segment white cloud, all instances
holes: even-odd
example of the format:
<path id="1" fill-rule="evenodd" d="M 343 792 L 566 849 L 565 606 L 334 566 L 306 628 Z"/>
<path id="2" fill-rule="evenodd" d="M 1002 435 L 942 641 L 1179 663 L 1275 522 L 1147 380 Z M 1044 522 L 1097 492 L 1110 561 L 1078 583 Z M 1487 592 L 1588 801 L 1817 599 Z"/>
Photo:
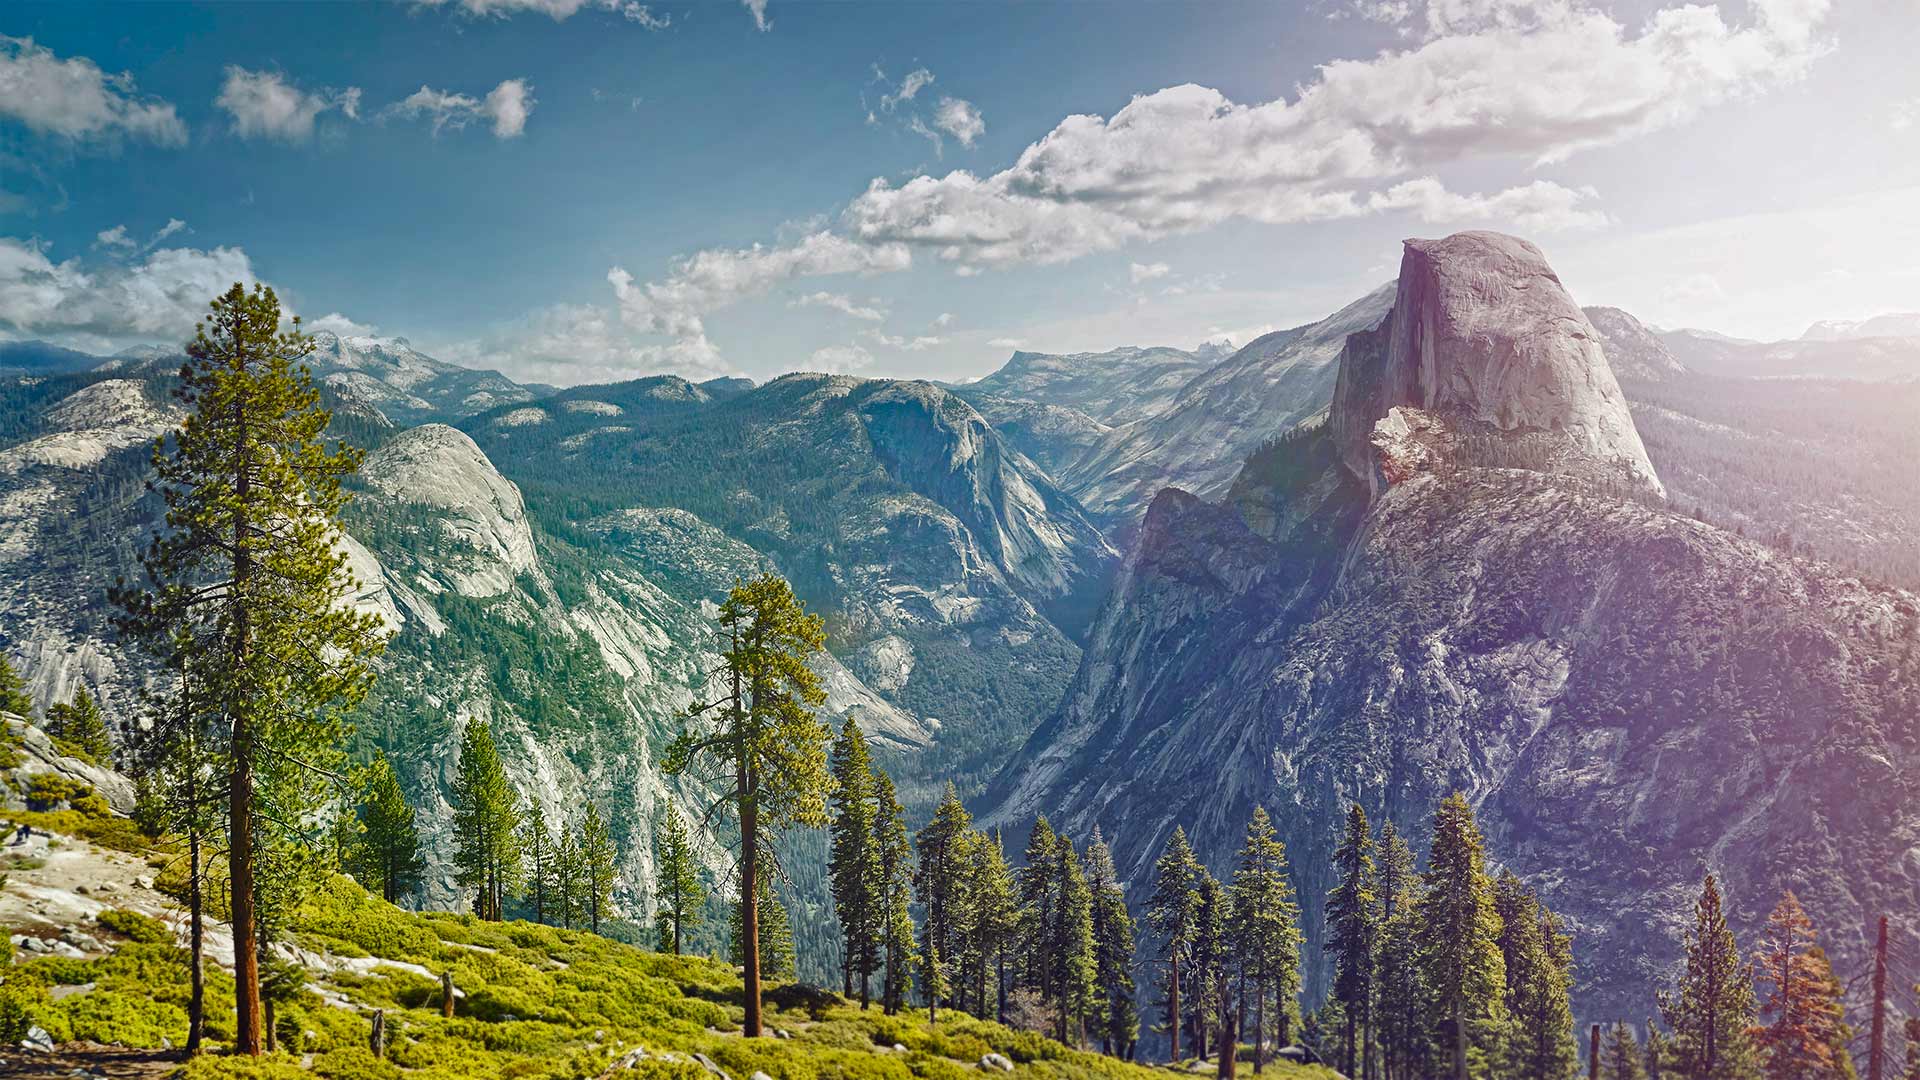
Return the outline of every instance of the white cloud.
<path id="1" fill-rule="evenodd" d="M 359 322 L 339 312 L 331 312 L 310 320 L 302 319 L 302 329 L 307 332 L 330 332 L 343 337 L 368 337 L 377 335 L 378 331 L 376 326 Z"/>
<path id="2" fill-rule="evenodd" d="M 796 307 L 816 306 L 829 308 L 863 321 L 879 322 L 887 318 L 884 310 L 872 305 L 862 305 L 846 295 L 820 291 L 797 298 L 790 302 L 789 306 Z"/>
<path id="3" fill-rule="evenodd" d="M 1209 87 L 1181 85 L 1138 97 L 1111 117 L 1071 116 L 1023 152 L 1012 167 L 984 178 L 964 170 L 895 183 L 879 178 L 847 209 L 843 224 L 864 241 L 927 246 L 945 260 L 978 265 L 1063 261 L 1130 242 L 1199 230 L 1237 219 L 1279 224 L 1345 217 L 1394 207 L 1378 183 L 1467 158 L 1516 155 L 1543 164 L 1691 119 L 1712 105 L 1799 78 L 1826 46 L 1818 36 L 1828 0 L 1755 0 L 1750 24 L 1730 26 L 1714 6 L 1691 5 L 1658 10 L 1635 35 L 1601 11 L 1544 3 L 1526 27 L 1497 25 L 1441 37 L 1412 49 L 1328 64 L 1294 99 L 1242 106 Z M 1568 201 L 1566 195 L 1533 186 L 1470 198 L 1475 206 Z M 1438 207 L 1428 196 L 1416 208 Z"/>
<path id="4" fill-rule="evenodd" d="M 913 101 L 921 91 L 934 82 L 935 78 L 929 69 L 922 67 L 909 72 L 892 91 L 882 95 L 880 99 L 881 108 L 888 112 L 893 112 L 902 104 Z M 876 76 L 885 82 L 885 75 L 876 68 Z"/>
<path id="5" fill-rule="evenodd" d="M 870 367 L 874 358 L 867 350 L 857 345 L 835 345 L 816 349 L 809 358 L 809 369 L 830 374 L 843 374 Z"/>
<path id="6" fill-rule="evenodd" d="M 186 231 L 188 227 L 184 220 L 176 218 L 170 218 L 148 241 L 146 246 L 153 247 L 179 232 Z"/>
<path id="7" fill-rule="evenodd" d="M 288 82 L 281 73 L 273 71 L 252 71 L 230 64 L 215 104 L 230 115 L 233 133 L 243 138 L 265 137 L 292 143 L 304 142 L 312 139 L 317 118 L 323 113 L 336 110 L 349 119 L 358 119 L 361 91 L 354 86 L 340 91 L 307 92 Z"/>
<path id="8" fill-rule="evenodd" d="M 545 15 L 557 21 L 564 21 L 585 8 L 617 14 L 648 29 L 661 29 L 669 25 L 669 17 L 655 14 L 649 6 L 633 0 L 451 0 L 457 9 L 470 16 L 503 18 L 525 13 Z M 450 0 L 418 0 L 426 6 L 445 6 Z"/>
<path id="9" fill-rule="evenodd" d="M 110 249 L 131 250 L 136 246 L 135 242 L 129 237 L 126 226 L 122 224 L 97 233 L 93 247 Z"/>
<path id="10" fill-rule="evenodd" d="M 498 370 L 514 379 L 564 385 L 618 381 L 653 373 L 668 372 L 699 380 L 727 373 L 714 356 L 702 356 L 695 350 L 645 343 L 614 310 L 598 306 L 562 304 L 540 309 L 518 320 L 497 326 L 479 338 L 439 345 L 432 351 L 435 356 L 469 367 Z"/>
<path id="11" fill-rule="evenodd" d="M 1023 339 L 1004 337 L 998 337 L 986 341 L 990 347 L 1018 349 L 1023 348 L 1025 343 Z"/>
<path id="12" fill-rule="evenodd" d="M 770 30 L 771 25 L 767 15 L 768 0 L 742 0 L 742 4 L 750 11 L 757 29 L 764 32 Z"/>
<path id="13" fill-rule="evenodd" d="M 29 39 L 0 35 L 0 116 L 16 120 L 37 133 L 57 136 L 76 142 L 100 142 L 128 136 L 166 146 L 181 146 L 187 142 L 187 131 L 174 105 L 157 98 L 139 95 L 130 74 L 107 75 L 92 61 L 83 57 L 61 58 Z"/>
<path id="14" fill-rule="evenodd" d="M 972 147 L 985 130 L 985 124 L 980 112 L 973 104 L 965 100 L 952 97 L 942 97 L 934 115 L 934 126 L 951 135 L 967 147 Z"/>
<path id="15" fill-rule="evenodd" d="M 1168 275 L 1171 270 L 1170 266 L 1164 262 L 1145 264 L 1133 261 L 1129 266 L 1129 276 L 1132 283 L 1137 284 L 1147 281 L 1162 278 Z"/>
<path id="16" fill-rule="evenodd" d="M 501 82 L 482 99 L 459 93 L 434 89 L 426 85 L 385 110 L 383 115 L 405 118 L 427 118 L 436 136 L 444 130 L 461 130 L 474 121 L 488 121 L 495 136 L 502 139 L 518 137 L 524 133 L 527 120 L 536 103 L 529 84 L 523 79 L 509 79 Z"/>
<path id="17" fill-rule="evenodd" d="M 884 347 L 909 351 L 922 351 L 940 346 L 946 343 L 946 338 L 938 336 L 925 335 L 909 338 L 902 336 L 889 335 L 875 328 L 864 333 L 867 338 Z"/>
<path id="18" fill-rule="evenodd" d="M 615 266 L 608 274 L 625 323 L 640 331 L 666 335 L 676 340 L 670 348 L 680 363 L 719 365 L 719 353 L 707 338 L 703 317 L 744 297 L 762 293 L 782 280 L 832 275 L 900 271 L 911 266 L 911 254 L 905 245 L 860 243 L 825 231 L 814 232 L 786 246 L 704 250 L 678 262 L 667 280 L 638 285 L 625 269 Z"/>
<path id="19" fill-rule="evenodd" d="M 256 279 L 248 257 L 240 248 L 166 248 L 149 251 L 138 263 L 113 261 L 87 268 L 78 258 L 55 262 L 44 245 L 22 239 L 0 237 L 0 325 L 21 335 L 55 337 L 86 347 L 116 346 L 138 340 L 183 341 L 190 336 L 211 299 L 237 282 L 252 284 Z"/>
<path id="20" fill-rule="evenodd" d="M 951 325 L 955 318 L 954 314 L 950 312 L 943 312 L 932 321 L 931 325 L 937 328 L 945 328 Z"/>
<path id="21" fill-rule="evenodd" d="M 1463 195 L 1447 191 L 1435 177 L 1425 177 L 1404 182 L 1369 197 L 1368 208 L 1384 210 L 1411 210 L 1424 222 L 1450 226 L 1471 223 L 1489 223 L 1525 233 L 1536 233 L 1598 228 L 1610 222 L 1606 213 L 1579 208 L 1579 204 L 1598 197 L 1591 187 L 1572 189 L 1544 180 L 1491 195 Z"/>

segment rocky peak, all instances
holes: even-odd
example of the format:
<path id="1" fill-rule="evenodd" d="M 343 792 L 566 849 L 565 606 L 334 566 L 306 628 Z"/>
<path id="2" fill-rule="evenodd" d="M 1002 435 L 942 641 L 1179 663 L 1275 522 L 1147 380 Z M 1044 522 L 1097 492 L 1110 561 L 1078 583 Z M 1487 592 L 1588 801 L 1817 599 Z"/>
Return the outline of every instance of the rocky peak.
<path id="1" fill-rule="evenodd" d="M 1407 240 L 1392 312 L 1381 328 L 1349 336 L 1341 361 L 1329 423 L 1344 465 L 1379 491 L 1388 483 L 1380 472 L 1376 425 L 1397 408 L 1431 414 L 1414 425 L 1404 413 L 1397 425 L 1422 429 L 1431 443 L 1445 440 L 1455 456 L 1467 453 L 1475 463 L 1516 466 L 1625 482 L 1628 486 L 1664 495 L 1606 357 L 1600 336 L 1533 244 L 1502 234 L 1474 230 L 1437 240 Z"/>
<path id="2" fill-rule="evenodd" d="M 1685 373 L 1687 369 L 1667 346 L 1661 337 L 1630 313 L 1615 307 L 1592 306 L 1582 309 L 1601 338 L 1610 367 L 1618 378 L 1660 381 Z"/>
<path id="3" fill-rule="evenodd" d="M 453 589 L 467 596 L 492 596 L 510 589 L 517 575 L 534 570 L 536 553 L 520 490 L 499 474 L 469 436 L 444 424 L 428 424 L 400 433 L 365 461 L 360 475 L 370 488 L 389 499 L 445 511 L 440 523 L 448 536 L 469 550 L 457 558 L 450 552 L 436 562 L 444 569 Z"/>

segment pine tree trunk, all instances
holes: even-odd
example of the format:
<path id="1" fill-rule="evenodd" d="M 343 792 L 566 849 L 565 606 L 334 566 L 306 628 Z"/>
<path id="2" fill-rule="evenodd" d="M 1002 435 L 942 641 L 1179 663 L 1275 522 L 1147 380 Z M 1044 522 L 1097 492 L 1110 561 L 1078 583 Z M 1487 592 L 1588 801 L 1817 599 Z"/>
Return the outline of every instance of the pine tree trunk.
<path id="1" fill-rule="evenodd" d="M 205 1017 L 204 929 L 201 836 L 197 826 L 190 826 L 188 832 L 189 857 L 190 977 L 189 1021 L 186 1049 L 190 1056 L 199 1053 L 204 1036 Z M 197 814 L 197 799 L 194 807 Z"/>
<path id="2" fill-rule="evenodd" d="M 1170 961 L 1169 996 L 1168 1008 L 1169 1012 L 1170 1062 L 1177 1063 L 1180 1059 L 1180 1028 L 1182 1020 L 1180 1008 L 1180 976 L 1178 959 L 1176 955 Z"/>
<path id="3" fill-rule="evenodd" d="M 1256 980 L 1255 1018 L 1253 1036 L 1253 1071 L 1257 1074 L 1263 1072 L 1265 1039 L 1264 1034 L 1265 1006 L 1267 998 L 1266 980 L 1262 977 Z"/>
<path id="4" fill-rule="evenodd" d="M 758 893 L 757 806 L 750 795 L 741 803 L 742 858 L 741 875 L 741 950 L 743 957 L 743 986 L 745 1010 L 742 1035 L 751 1038 L 761 1036 L 761 983 L 758 928 L 759 924 Z M 750 773 L 744 785 L 750 792 L 754 787 Z"/>
<path id="5" fill-rule="evenodd" d="M 233 758 L 229 795 L 229 874 L 232 937 L 237 944 L 251 942 L 257 937 L 253 872 L 253 816 L 252 733 L 247 712 L 251 702 L 229 702 Z M 249 596 L 253 568 L 245 513 L 250 495 L 250 475 L 246 465 L 250 448 L 243 407 L 238 411 L 236 440 L 242 465 L 235 473 L 234 501 L 239 510 L 232 521 L 234 554 L 231 591 L 234 596 L 231 647 L 232 670 L 236 674 L 245 670 L 250 658 Z M 258 959 L 251 947 L 235 948 L 236 1012 L 236 1052 L 255 1057 L 261 1056 L 261 1002 Z"/>
<path id="6" fill-rule="evenodd" d="M 1453 1073 L 1454 1080 L 1468 1080 L 1466 1045 L 1465 1023 L 1461 1005 L 1457 1000 L 1452 1007 L 1451 1022 L 1453 1033 L 1452 1043 Z"/>

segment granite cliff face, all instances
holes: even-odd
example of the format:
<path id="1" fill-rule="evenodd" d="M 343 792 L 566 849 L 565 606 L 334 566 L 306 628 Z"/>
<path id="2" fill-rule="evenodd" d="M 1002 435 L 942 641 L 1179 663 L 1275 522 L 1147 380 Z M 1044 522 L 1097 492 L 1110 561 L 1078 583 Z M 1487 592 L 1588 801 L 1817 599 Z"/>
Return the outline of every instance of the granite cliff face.
<path id="1" fill-rule="evenodd" d="M 1869 917 L 1886 910 L 1907 947 L 1920 942 L 1909 899 L 1920 886 L 1920 736 L 1909 721 L 1920 702 L 1920 599 L 1790 557 L 1667 510 L 1589 325 L 1530 245 L 1481 234 L 1411 245 L 1391 320 L 1347 341 L 1333 423 L 1308 426 L 1252 455 L 1225 498 L 1211 503 L 1173 489 L 1159 494 L 1091 635 L 1067 699 L 982 803 L 988 822 L 1020 830 L 1040 811 L 1078 837 L 1103 827 L 1137 896 L 1176 823 L 1223 875 L 1254 805 L 1268 808 L 1287 843 L 1308 931 L 1309 995 L 1325 990 L 1322 909 L 1344 807 L 1350 800 L 1422 839 L 1435 803 L 1457 789 L 1477 806 L 1493 858 L 1525 877 L 1570 924 L 1580 965 L 1575 1008 L 1591 1020 L 1644 1016 L 1678 956 L 1681 925 L 1703 869 L 1726 879 L 1738 930 L 1750 934 L 1785 886 L 1806 900 L 1841 971 L 1860 971 Z"/>

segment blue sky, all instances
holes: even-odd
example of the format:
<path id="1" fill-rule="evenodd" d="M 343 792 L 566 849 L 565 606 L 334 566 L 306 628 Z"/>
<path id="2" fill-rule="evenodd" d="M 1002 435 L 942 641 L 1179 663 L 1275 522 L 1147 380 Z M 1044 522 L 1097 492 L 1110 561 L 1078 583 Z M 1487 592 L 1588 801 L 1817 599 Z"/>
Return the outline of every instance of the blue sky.
<path id="1" fill-rule="evenodd" d="M 766 376 L 800 368 L 962 379 L 994 368 L 1015 345 L 1056 350 L 1238 338 L 1323 315 L 1393 274 L 1401 237 L 1492 226 L 1535 238 L 1582 302 L 1620 304 L 1650 320 L 1767 338 L 1793 336 L 1811 321 L 1920 307 L 1920 6 L 1909 0 L 1723 0 L 1719 5 L 1571 0 L 1340 0 L 1191 3 L 769 0 L 760 12 L 734 0 L 444 0 L 440 3 L 0 4 L 0 337 L 50 339 L 98 350 L 184 337 L 210 289 L 237 276 L 267 280 L 318 325 L 407 338 L 436 355 L 552 383 L 598 381 L 655 371 Z"/>

